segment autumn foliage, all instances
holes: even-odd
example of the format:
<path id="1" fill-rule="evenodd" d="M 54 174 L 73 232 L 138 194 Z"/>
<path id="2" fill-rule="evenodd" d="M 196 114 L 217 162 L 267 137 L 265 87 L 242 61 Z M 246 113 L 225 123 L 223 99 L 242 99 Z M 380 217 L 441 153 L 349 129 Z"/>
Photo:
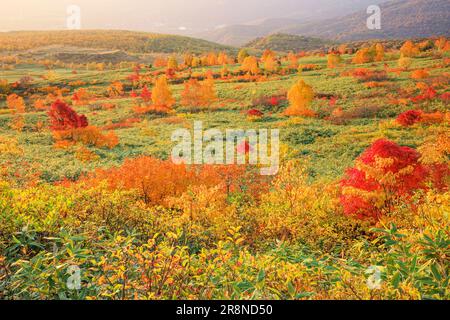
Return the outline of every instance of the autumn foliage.
<path id="1" fill-rule="evenodd" d="M 296 84 L 294 84 L 288 93 L 288 99 L 291 105 L 286 110 L 284 114 L 288 116 L 299 116 L 312 117 L 316 114 L 311 110 L 309 108 L 314 98 L 314 92 L 311 86 L 307 85 L 303 80 L 299 80 Z"/>
<path id="2" fill-rule="evenodd" d="M 407 147 L 402 147 L 388 140 L 381 139 L 375 142 L 357 159 L 355 167 L 347 170 L 346 176 L 341 182 L 342 191 L 341 202 L 343 206 L 345 214 L 355 216 L 359 218 L 373 218 L 378 219 L 384 214 L 388 213 L 400 198 L 411 195 L 415 190 L 425 188 L 425 184 L 428 174 L 426 168 L 419 162 L 420 154 L 414 149 Z"/>
<path id="3" fill-rule="evenodd" d="M 155 86 L 152 91 L 152 101 L 155 106 L 157 106 L 168 109 L 170 110 L 175 103 L 175 99 L 173 98 L 172 93 L 170 89 L 167 80 L 168 79 L 164 76 L 160 76 L 156 81 Z"/>
<path id="4" fill-rule="evenodd" d="M 184 106 L 189 107 L 193 109 L 198 109 L 210 106 L 214 102 L 218 99 L 214 88 L 214 80 L 210 75 L 205 81 L 200 82 L 196 79 L 192 78 L 184 84 L 184 90 L 181 94 L 182 98 L 181 103 Z"/>
<path id="5" fill-rule="evenodd" d="M 85 115 L 78 115 L 70 106 L 63 102 L 59 100 L 52 104 L 48 113 L 50 124 L 50 128 L 55 131 L 67 130 L 81 128 L 88 126 L 88 121 Z"/>

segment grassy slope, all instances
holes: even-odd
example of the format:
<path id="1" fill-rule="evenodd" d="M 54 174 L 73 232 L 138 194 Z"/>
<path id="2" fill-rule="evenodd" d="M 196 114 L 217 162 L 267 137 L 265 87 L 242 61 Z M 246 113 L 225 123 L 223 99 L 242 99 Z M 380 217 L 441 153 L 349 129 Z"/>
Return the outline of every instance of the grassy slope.
<path id="1" fill-rule="evenodd" d="M 236 50 L 232 47 L 226 46 L 203 40 L 180 36 L 127 31 L 82 30 L 84 31 L 48 31 L 16 32 L 0 33 L 0 48 L 4 49 L 17 50 L 31 49 L 42 46 L 57 45 L 64 45 L 91 48 L 113 49 L 124 50 L 128 52 L 139 53 L 149 53 L 153 52 L 162 53 L 180 53 L 184 52 L 201 53 L 211 51 L 224 51 L 231 52 Z"/>
<path id="2" fill-rule="evenodd" d="M 299 36 L 279 33 L 273 34 L 266 37 L 256 39 L 250 42 L 244 46 L 251 48 L 261 50 L 268 49 L 272 50 L 285 52 L 292 51 L 309 51 L 329 47 L 331 43 L 330 41 L 327 41 L 316 38 Z"/>
<path id="3" fill-rule="evenodd" d="M 381 128 L 380 123 L 386 119 L 363 119 L 353 120 L 350 124 L 338 126 L 319 119 L 306 119 L 299 123 L 290 123 L 281 115 L 280 110 L 265 110 L 273 113 L 259 122 L 249 122 L 241 112 L 250 108 L 253 99 L 263 95 L 274 94 L 288 90 L 298 76 L 292 75 L 272 79 L 266 82 L 241 84 L 216 81 L 216 86 L 220 100 L 224 103 L 217 111 L 193 114 L 183 114 L 179 115 L 188 126 L 195 120 L 203 120 L 205 127 L 228 128 L 281 128 L 281 142 L 290 147 L 292 157 L 308 156 L 312 160 L 311 175 L 318 178 L 335 179 L 341 176 L 347 167 L 351 166 L 354 160 L 375 138 L 383 136 L 405 145 L 416 146 L 422 142 L 425 133 L 422 129 Z M 182 125 L 166 124 L 158 116 L 146 115 L 146 121 L 131 128 L 116 130 L 121 144 L 112 150 L 92 149 L 100 156 L 100 160 L 87 164 L 81 162 L 74 158 L 73 150 L 54 150 L 52 134 L 47 131 L 41 133 L 31 132 L 38 121 L 48 121 L 44 112 L 33 112 L 25 115 L 27 128 L 21 134 L 11 130 L 8 125 L 11 120 L 11 115 L 0 115 L 0 135 L 16 136 L 25 153 L 22 159 L 0 155 L 1 162 L 11 160 L 17 164 L 19 159 L 37 163 L 40 167 L 46 180 L 54 181 L 63 177 L 75 178 L 82 173 L 98 167 L 107 167 L 120 164 L 125 158 L 146 155 L 167 158 L 172 148 L 170 138 L 172 131 Z M 317 71 L 306 72 L 302 75 L 306 82 L 313 86 L 316 92 L 332 94 L 341 97 L 336 104 L 346 110 L 356 107 L 375 105 L 386 106 L 386 116 L 393 115 L 410 108 L 396 108 L 389 106 L 386 96 L 390 89 L 367 89 L 351 77 L 338 77 L 335 71 L 325 69 Z M 132 70 L 106 71 L 81 71 L 76 75 L 71 74 L 71 70 L 57 69 L 58 78 L 52 83 L 39 79 L 34 82 L 36 86 L 54 85 L 75 80 L 91 81 L 97 79 L 96 85 L 89 85 L 89 91 L 102 94 L 111 81 L 125 78 Z M 117 108 L 111 111 L 97 110 L 94 106 L 109 100 L 105 97 L 105 101 L 98 100 L 90 106 L 76 107 L 78 112 L 86 114 L 91 124 L 101 126 L 111 121 L 115 123 L 125 119 L 135 117 L 132 110 L 134 104 L 132 99 L 124 98 L 108 101 L 117 104 Z M 26 74 L 35 76 L 46 72 L 42 67 L 31 65 L 22 65 L 15 70 L 2 72 L 1 77 L 13 82 Z M 414 82 L 409 77 L 410 73 L 404 73 L 391 80 L 402 87 L 413 86 Z M 313 57 L 301 58 L 301 64 L 316 63 L 326 68 L 326 58 Z M 437 62 L 431 58 L 415 59 L 413 67 L 429 67 Z M 179 101 L 182 85 L 171 86 L 176 97 Z M 315 100 L 314 109 L 319 110 L 327 105 L 325 101 Z M 429 107 L 446 108 L 439 101 Z M 450 72 L 449 68 L 445 70 L 433 70 L 432 74 L 439 72 Z M 0 109 L 5 107 L 5 101 L 0 101 Z M 388 62 L 392 68 L 396 65 L 396 61 Z M 344 69 L 358 67 L 354 65 L 346 65 Z M 383 63 L 374 66 L 381 68 Z"/>

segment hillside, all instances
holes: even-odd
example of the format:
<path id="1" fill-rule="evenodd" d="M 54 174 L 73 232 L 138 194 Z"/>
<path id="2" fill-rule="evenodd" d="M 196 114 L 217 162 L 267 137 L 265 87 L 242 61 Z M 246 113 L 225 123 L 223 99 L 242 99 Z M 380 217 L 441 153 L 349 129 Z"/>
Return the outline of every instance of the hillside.
<path id="1" fill-rule="evenodd" d="M 441 35 L 448 35 L 450 31 L 450 1 L 446 0 L 406 0 L 402 1 L 393 1 L 381 5 L 382 17 L 382 30 L 369 30 L 366 25 L 366 20 L 368 16 L 364 10 L 351 15 L 338 19 L 330 19 L 325 21 L 312 23 L 286 28 L 282 31 L 289 33 L 346 41 L 371 39 L 376 38 L 380 39 L 405 38 L 417 38 Z"/>
<path id="2" fill-rule="evenodd" d="M 270 16 L 266 18 L 233 25 L 229 25 L 204 32 L 195 34 L 196 37 L 227 45 L 241 46 L 256 38 L 261 37 L 280 32 L 287 33 L 291 33 L 283 30 L 297 27 L 301 25 L 341 16 L 361 10 L 372 4 L 376 4 L 386 2 L 386 0 L 348 0 L 344 1 L 326 0 L 317 0 L 312 3 L 308 3 L 304 1 L 294 1 L 289 4 L 280 2 L 279 5 L 292 10 L 283 10 L 284 14 L 279 16 L 277 12 L 273 11 Z"/>
<path id="3" fill-rule="evenodd" d="M 128 31 L 90 30 L 88 31 L 44 31 L 22 32 L 12 32 L 0 33 L 0 48 L 8 51 L 29 50 L 27 49 L 56 45 L 62 45 L 94 49 L 119 50 L 136 53 L 179 53 L 186 52 L 199 53 L 211 51 L 218 51 L 235 52 L 234 48 L 214 43 L 204 40 L 181 36 Z"/>
<path id="4" fill-rule="evenodd" d="M 318 38 L 308 37 L 278 33 L 264 37 L 258 38 L 248 43 L 245 47 L 262 50 L 267 49 L 286 52 L 291 51 L 307 51 L 319 49 L 326 47 L 333 43 Z"/>
<path id="5" fill-rule="evenodd" d="M 382 29 L 373 31 L 369 30 L 366 25 L 367 17 L 366 8 L 368 4 L 364 2 L 357 2 L 353 5 L 354 13 L 343 16 L 343 11 L 334 11 L 341 16 L 336 17 L 326 13 L 300 17 L 298 14 L 288 18 L 268 19 L 250 24 L 234 25 L 197 35 L 198 37 L 219 43 L 230 45 L 242 45 L 256 38 L 266 36 L 270 34 L 279 33 L 291 34 L 346 41 L 374 39 L 391 39 L 420 38 L 439 35 L 448 35 L 450 28 L 450 1 L 446 0 L 395 0 L 381 4 L 382 14 Z M 352 12 L 349 8 L 346 12 Z"/>

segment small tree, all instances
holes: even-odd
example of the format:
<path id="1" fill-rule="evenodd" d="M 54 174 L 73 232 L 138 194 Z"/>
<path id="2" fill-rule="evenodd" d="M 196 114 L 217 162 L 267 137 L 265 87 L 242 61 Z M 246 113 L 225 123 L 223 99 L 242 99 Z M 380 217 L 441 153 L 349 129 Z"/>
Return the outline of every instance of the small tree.
<path id="1" fill-rule="evenodd" d="M 361 64 L 368 63 L 372 61 L 372 58 L 371 53 L 369 48 L 363 48 L 359 50 L 358 50 L 352 62 L 356 64 Z"/>
<path id="2" fill-rule="evenodd" d="M 50 120 L 50 126 L 51 130 L 57 131 L 61 131 L 74 129 L 88 127 L 88 121 L 85 115 L 78 115 L 72 108 L 65 103 L 59 100 L 52 104 L 48 113 Z"/>
<path id="3" fill-rule="evenodd" d="M 178 70 L 178 62 L 176 58 L 177 57 L 171 56 L 168 60 L 167 64 L 167 68 L 170 69 L 174 70 Z"/>
<path id="4" fill-rule="evenodd" d="M 175 104 L 175 100 L 172 95 L 171 91 L 167 82 L 167 78 L 164 76 L 160 76 L 156 81 L 155 87 L 153 88 L 152 93 L 152 101 L 154 105 L 159 106 L 163 106 L 167 108 L 171 109 L 174 104 Z"/>
<path id="5" fill-rule="evenodd" d="M 385 51 L 384 47 L 381 43 L 377 43 L 375 47 L 375 53 L 376 51 L 375 57 L 375 61 L 379 62 L 384 60 L 385 55 Z"/>
<path id="6" fill-rule="evenodd" d="M 413 42 L 409 40 L 410 41 L 406 41 L 400 50 L 400 53 L 405 57 L 411 58 L 416 56 L 419 52 L 419 50 L 418 46 L 414 45 L 414 43 Z"/>
<path id="7" fill-rule="evenodd" d="M 249 74 L 256 75 L 259 73 L 259 67 L 257 58 L 253 56 L 249 56 L 244 59 L 244 60 L 241 67 L 242 70 L 248 72 Z"/>
<path id="8" fill-rule="evenodd" d="M 12 94 L 7 97 L 7 105 L 9 109 L 10 109 L 12 113 L 25 113 L 25 104 L 24 99 L 16 94 Z"/>
<path id="9" fill-rule="evenodd" d="M 285 110 L 285 115 L 290 116 L 301 116 L 312 117 L 316 115 L 309 107 L 314 98 L 314 92 L 311 86 L 307 85 L 303 80 L 299 80 L 296 84 L 294 84 L 288 93 L 288 99 L 290 104 L 289 108 Z"/>
<path id="10" fill-rule="evenodd" d="M 402 54 L 399 60 L 398 61 L 398 66 L 401 68 L 406 70 L 410 67 L 412 63 L 412 59 Z"/>

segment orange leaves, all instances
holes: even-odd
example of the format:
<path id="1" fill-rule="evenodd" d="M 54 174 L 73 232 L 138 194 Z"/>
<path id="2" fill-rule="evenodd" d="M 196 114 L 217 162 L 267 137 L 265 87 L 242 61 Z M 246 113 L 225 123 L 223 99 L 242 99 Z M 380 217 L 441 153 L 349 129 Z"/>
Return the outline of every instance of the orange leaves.
<path id="1" fill-rule="evenodd" d="M 400 52 L 402 56 L 410 58 L 414 57 L 418 55 L 420 51 L 418 47 L 411 41 L 406 41 L 402 47 L 401 46 Z"/>
<path id="2" fill-rule="evenodd" d="M 165 161 L 149 157 L 141 157 L 139 158 L 126 160 L 122 166 L 105 170 L 99 170 L 80 180 L 88 186 L 95 186 L 106 180 L 109 187 L 113 189 L 117 189 L 134 190 L 138 191 L 145 203 L 155 205 L 168 205 L 173 202 L 173 197 L 178 197 L 185 193 L 188 189 L 198 187 L 205 188 L 205 190 L 212 188 L 218 188 L 222 190 L 222 194 L 228 195 L 233 192 L 250 192 L 254 195 L 259 194 L 263 189 L 265 185 L 262 181 L 263 177 L 259 176 L 256 172 L 249 171 L 245 166 L 206 166 L 188 167 L 185 165 L 177 165 L 169 161 Z"/>
<path id="3" fill-rule="evenodd" d="M 115 81 L 109 86 L 107 90 L 109 97 L 113 98 L 121 96 L 123 96 L 124 92 L 124 88 L 122 83 L 119 81 Z"/>
<path id="4" fill-rule="evenodd" d="M 16 94 L 12 94 L 7 97 L 7 105 L 9 109 L 10 109 L 12 113 L 25 113 L 26 109 L 24 99 Z"/>
<path id="5" fill-rule="evenodd" d="M 371 62 L 372 58 L 370 54 L 370 49 L 368 48 L 363 48 L 359 50 L 358 50 L 354 58 L 353 59 L 353 63 L 356 64 L 364 64 L 370 62 Z"/>
<path id="6" fill-rule="evenodd" d="M 107 148 L 112 149 L 119 144 L 119 139 L 113 131 L 103 134 L 100 129 L 94 126 L 87 126 L 87 127 L 61 131 L 54 131 L 53 134 L 55 140 L 60 141 L 66 140 L 67 141 L 72 141 L 77 143 L 81 143 L 88 146 L 94 146 L 100 148 Z"/>
<path id="7" fill-rule="evenodd" d="M 92 95 L 84 88 L 81 88 L 77 90 L 73 93 L 72 100 L 76 105 L 81 105 L 88 104 L 90 99 L 92 99 Z"/>
<path id="8" fill-rule="evenodd" d="M 153 63 L 153 65 L 157 68 L 162 68 L 167 66 L 167 59 L 163 58 L 156 58 Z"/>
<path id="9" fill-rule="evenodd" d="M 430 75 L 426 70 L 422 69 L 418 70 L 417 70 L 413 72 L 412 71 L 411 77 L 412 79 L 417 80 L 425 79 L 429 77 Z"/>
<path id="10" fill-rule="evenodd" d="M 172 112 L 173 112 L 173 110 L 163 105 L 160 106 L 156 105 L 150 105 L 148 106 L 137 106 L 133 107 L 133 111 L 137 114 L 146 114 L 150 113 L 159 114 L 168 114 Z"/>
<path id="11" fill-rule="evenodd" d="M 385 52 L 384 46 L 380 43 L 377 43 L 375 46 L 375 61 L 378 62 L 379 62 L 384 60 Z"/>
<path id="12" fill-rule="evenodd" d="M 296 84 L 295 83 L 288 93 L 288 98 L 290 105 L 288 109 L 283 113 L 287 116 L 297 116 L 314 117 L 315 113 L 311 110 L 309 108 L 314 98 L 314 92 L 311 86 L 307 85 L 303 80 L 299 80 Z"/>
<path id="13" fill-rule="evenodd" d="M 182 98 L 181 103 L 183 106 L 196 108 L 207 107 L 211 105 L 217 98 L 214 87 L 214 79 L 210 76 L 204 82 L 199 82 L 195 79 L 191 79 L 185 83 L 185 89 L 181 94 Z"/>
<path id="14" fill-rule="evenodd" d="M 46 110 L 47 108 L 47 107 L 44 100 L 40 99 L 39 99 L 34 102 L 34 108 L 38 111 Z"/>
<path id="15" fill-rule="evenodd" d="M 153 88 L 152 93 L 152 101 L 155 106 L 163 107 L 170 110 L 175 103 L 175 100 L 172 95 L 172 93 L 169 87 L 167 82 L 167 78 L 164 76 L 160 76 L 156 81 L 155 87 Z"/>
<path id="16" fill-rule="evenodd" d="M 257 58 L 253 56 L 247 56 L 243 61 L 241 66 L 241 70 L 246 72 L 252 75 L 255 75 L 259 74 L 259 67 Z"/>

